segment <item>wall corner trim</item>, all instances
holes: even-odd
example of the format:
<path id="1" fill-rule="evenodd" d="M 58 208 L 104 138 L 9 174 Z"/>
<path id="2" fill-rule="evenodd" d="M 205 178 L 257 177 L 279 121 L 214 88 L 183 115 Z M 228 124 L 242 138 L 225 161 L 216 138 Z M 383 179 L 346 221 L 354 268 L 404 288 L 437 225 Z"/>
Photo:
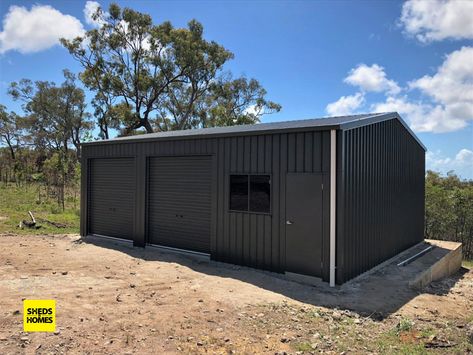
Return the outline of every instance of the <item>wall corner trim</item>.
<path id="1" fill-rule="evenodd" d="M 337 130 L 331 130 L 330 149 L 330 258 L 329 281 L 330 287 L 335 287 L 336 263 L 336 136 Z"/>

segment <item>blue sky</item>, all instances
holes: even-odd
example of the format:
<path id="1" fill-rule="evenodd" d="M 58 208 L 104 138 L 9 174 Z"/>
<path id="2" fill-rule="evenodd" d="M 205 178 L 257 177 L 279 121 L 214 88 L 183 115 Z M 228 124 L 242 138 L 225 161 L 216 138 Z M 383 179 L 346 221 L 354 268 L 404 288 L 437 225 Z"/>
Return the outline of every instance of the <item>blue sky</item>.
<path id="1" fill-rule="evenodd" d="M 168 19 L 177 27 L 183 27 L 193 17 L 204 24 L 205 38 L 216 41 L 235 53 L 235 58 L 226 67 L 236 75 L 244 75 L 258 79 L 268 91 L 268 98 L 281 104 L 282 112 L 264 117 L 262 121 L 277 121 L 381 110 L 398 111 L 429 149 L 426 166 L 442 172 L 454 169 L 464 178 L 473 178 L 473 27 L 473 2 L 444 2 L 431 0 L 427 2 L 415 1 L 402 2 L 388 1 L 371 2 L 339 1 L 224 1 L 117 1 L 120 5 L 151 14 L 156 24 Z M 8 83 L 22 79 L 62 81 L 62 69 L 69 68 L 77 73 L 81 69 L 65 50 L 54 43 L 57 36 L 91 28 L 84 16 L 85 1 L 13 1 L 3 0 L 0 4 L 0 15 L 3 22 L 0 34 L 0 102 L 11 110 L 20 111 L 19 104 L 11 100 L 6 94 Z M 38 23 L 47 28 L 51 33 L 39 36 L 37 30 Z M 50 21 L 38 19 L 53 10 Z M 102 7 L 108 8 L 109 1 L 98 1 Z M 41 7 L 49 11 L 37 11 Z"/>

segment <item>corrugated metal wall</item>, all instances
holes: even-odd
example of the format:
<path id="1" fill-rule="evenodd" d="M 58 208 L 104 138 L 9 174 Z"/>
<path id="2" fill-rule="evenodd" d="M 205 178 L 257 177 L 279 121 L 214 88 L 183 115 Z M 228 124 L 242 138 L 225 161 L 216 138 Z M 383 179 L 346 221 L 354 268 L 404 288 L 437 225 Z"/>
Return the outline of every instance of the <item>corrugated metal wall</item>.
<path id="1" fill-rule="evenodd" d="M 423 240 L 424 200 L 425 152 L 398 120 L 394 119 L 366 126 L 339 132 L 338 137 L 337 208 L 337 283 L 342 283 L 366 271 L 403 250 Z"/>
<path id="2" fill-rule="evenodd" d="M 217 237 L 213 252 L 217 260 L 277 271 L 284 271 L 285 261 L 285 209 L 286 173 L 290 172 L 311 173 L 329 172 L 329 132 L 314 132 L 280 134 L 245 137 L 220 138 L 218 144 L 218 166 Z M 229 175 L 235 173 L 252 173 L 271 174 L 271 215 L 231 212 L 227 212 L 229 202 L 228 197 Z"/>
<path id="3" fill-rule="evenodd" d="M 136 182 L 135 245 L 144 245 L 146 236 L 145 228 L 146 174 L 146 157 L 158 156 L 213 155 L 213 196 L 211 244 L 211 255 L 213 259 L 243 265 L 247 265 L 279 272 L 285 271 L 285 204 L 286 174 L 290 172 L 311 173 L 324 173 L 324 209 L 327 213 L 324 217 L 324 257 L 327 261 L 324 265 L 324 280 L 328 277 L 328 203 L 330 154 L 330 134 L 327 130 L 306 132 L 195 139 L 113 143 L 98 145 L 84 145 L 83 150 L 83 163 L 93 157 L 116 157 L 131 156 L 136 158 Z M 236 212 L 229 212 L 229 175 L 234 173 L 258 173 L 271 175 L 271 215 Z M 82 170 L 82 216 L 86 216 L 87 200 L 87 171 Z M 88 231 L 86 218 L 81 218 L 81 234 L 86 235 Z"/>

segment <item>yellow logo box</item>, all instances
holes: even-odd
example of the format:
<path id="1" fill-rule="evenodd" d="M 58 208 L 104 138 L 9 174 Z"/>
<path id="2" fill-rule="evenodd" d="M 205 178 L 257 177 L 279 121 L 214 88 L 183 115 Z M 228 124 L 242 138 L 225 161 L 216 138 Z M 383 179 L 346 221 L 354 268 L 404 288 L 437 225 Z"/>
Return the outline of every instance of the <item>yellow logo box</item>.
<path id="1" fill-rule="evenodd" d="M 55 332 L 56 325 L 56 321 L 55 317 L 56 313 L 56 307 L 55 300 L 24 300 L 23 306 L 23 323 L 25 332 Z"/>

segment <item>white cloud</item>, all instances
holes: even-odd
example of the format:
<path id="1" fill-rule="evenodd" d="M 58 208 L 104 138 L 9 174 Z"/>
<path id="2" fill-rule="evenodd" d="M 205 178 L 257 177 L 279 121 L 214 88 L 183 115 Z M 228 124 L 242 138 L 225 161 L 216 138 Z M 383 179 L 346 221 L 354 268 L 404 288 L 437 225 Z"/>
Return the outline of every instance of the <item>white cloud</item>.
<path id="1" fill-rule="evenodd" d="M 326 108 L 327 113 L 332 116 L 340 116 L 352 114 L 356 112 L 356 111 L 365 101 L 363 93 L 356 93 L 355 95 L 343 96 L 338 100 L 334 102 L 327 105 Z"/>
<path id="2" fill-rule="evenodd" d="M 409 83 L 409 87 L 419 89 L 439 102 L 445 104 L 463 102 L 473 103 L 473 47 L 462 47 L 462 48 L 449 54 L 433 76 L 425 76 Z"/>
<path id="3" fill-rule="evenodd" d="M 450 1 L 444 0 L 409 0 L 403 4 L 400 22 L 407 34 L 414 36 L 421 42 L 428 42 L 437 41 L 449 38 L 456 39 L 473 39 L 473 1 L 464 1 L 454 0 Z"/>
<path id="4" fill-rule="evenodd" d="M 388 97 L 385 102 L 372 104 L 370 110 L 374 112 L 397 112 L 408 121 L 411 128 L 417 132 L 432 132 L 439 133 L 455 131 L 463 128 L 467 125 L 466 120 L 458 117 L 467 117 L 461 108 L 458 110 L 463 114 L 460 116 L 455 114 L 456 105 L 450 105 L 446 107 L 439 105 L 434 105 L 420 101 L 410 101 L 406 95 L 402 97 Z"/>
<path id="5" fill-rule="evenodd" d="M 409 122 L 412 129 L 419 132 L 430 132 L 439 133 L 459 130 L 467 126 L 469 122 L 473 121 L 473 47 L 464 47 L 449 54 L 433 76 L 427 75 L 412 81 L 408 85 L 410 89 L 418 89 L 424 96 L 421 100 L 415 101 L 407 96 L 397 97 L 389 95 L 384 102 L 379 102 L 371 105 L 371 110 L 377 112 L 397 111 Z"/>
<path id="6" fill-rule="evenodd" d="M 396 111 L 405 116 L 415 131 L 440 133 L 459 130 L 467 126 L 469 122 L 473 120 L 473 47 L 464 47 L 449 54 L 433 76 L 426 75 L 409 83 L 409 88 L 420 90 L 425 96 L 423 101 L 415 102 L 406 97 L 398 98 L 388 97 L 385 102 L 373 105 L 373 111 Z"/>
<path id="7" fill-rule="evenodd" d="M 51 47 L 59 43 L 60 38 L 72 39 L 78 36 L 83 35 L 84 31 L 82 24 L 77 18 L 62 13 L 50 6 L 46 5 L 33 5 L 30 11 L 26 7 L 15 6 L 11 6 L 3 19 L 3 30 L 0 34 L 0 53 L 4 53 L 10 50 L 16 50 L 22 53 L 26 53 L 37 52 Z"/>
<path id="8" fill-rule="evenodd" d="M 473 151 L 468 149 L 461 149 L 453 158 L 447 157 L 442 154 L 441 151 L 432 152 L 431 150 L 426 153 L 426 168 L 429 170 L 438 171 L 442 173 L 446 173 L 453 170 L 463 178 L 473 178 Z"/>
<path id="9" fill-rule="evenodd" d="M 333 116 L 347 115 L 355 113 L 365 102 L 365 93 L 370 92 L 383 92 L 391 96 L 397 95 L 402 90 L 395 81 L 388 79 L 383 67 L 377 64 L 369 66 L 365 64 L 359 64 L 358 66 L 350 70 L 347 76 L 344 80 L 345 83 L 358 87 L 361 91 L 353 95 L 341 96 L 337 101 L 330 103 L 326 106 L 327 113 Z M 384 112 L 393 110 L 383 110 Z M 376 110 L 377 113 L 382 111 Z"/>
<path id="10" fill-rule="evenodd" d="M 394 97 L 388 97 L 385 102 L 376 103 L 371 105 L 371 112 L 397 112 L 403 117 L 407 118 L 410 123 L 411 128 L 417 131 L 422 131 L 426 124 L 424 116 L 425 112 L 428 111 L 428 108 L 419 103 L 414 103 L 410 102 L 406 96 L 396 98 Z"/>
<path id="11" fill-rule="evenodd" d="M 365 64 L 361 64 L 354 68 L 350 71 L 348 76 L 343 80 L 348 84 L 359 87 L 363 90 L 369 92 L 387 92 L 390 94 L 396 94 L 400 92 L 400 88 L 396 82 L 387 78 L 384 68 L 376 64 L 369 66 Z"/>
<path id="12" fill-rule="evenodd" d="M 461 149 L 457 155 L 456 154 L 455 160 L 462 164 L 464 164 L 468 167 L 472 169 L 473 169 L 473 151 L 466 149 Z"/>
<path id="13" fill-rule="evenodd" d="M 96 27 L 100 27 L 104 22 L 104 20 L 99 16 L 98 18 L 94 18 L 94 16 L 99 8 L 101 8 L 101 6 L 98 2 L 94 1 L 87 1 L 83 10 L 84 16 L 86 23 L 92 26 Z"/>
<path id="14" fill-rule="evenodd" d="M 342 96 L 338 101 L 328 104 L 325 110 L 332 115 L 342 115 L 354 113 L 365 103 L 366 92 L 384 92 L 388 95 L 384 101 L 371 104 L 369 110 L 373 112 L 389 112 L 396 111 L 407 120 L 414 131 L 439 133 L 456 131 L 466 127 L 473 119 L 473 47 L 464 47 L 449 54 L 433 75 L 426 75 L 407 84 L 410 90 L 403 96 L 398 95 L 401 89 L 395 81 L 387 79 L 384 69 L 376 64 L 369 66 L 362 64 L 352 69 L 344 80 L 348 84 L 360 87 L 363 92 L 350 96 Z M 418 90 L 424 95 L 418 100 L 413 100 L 411 96 L 413 90 Z"/>

